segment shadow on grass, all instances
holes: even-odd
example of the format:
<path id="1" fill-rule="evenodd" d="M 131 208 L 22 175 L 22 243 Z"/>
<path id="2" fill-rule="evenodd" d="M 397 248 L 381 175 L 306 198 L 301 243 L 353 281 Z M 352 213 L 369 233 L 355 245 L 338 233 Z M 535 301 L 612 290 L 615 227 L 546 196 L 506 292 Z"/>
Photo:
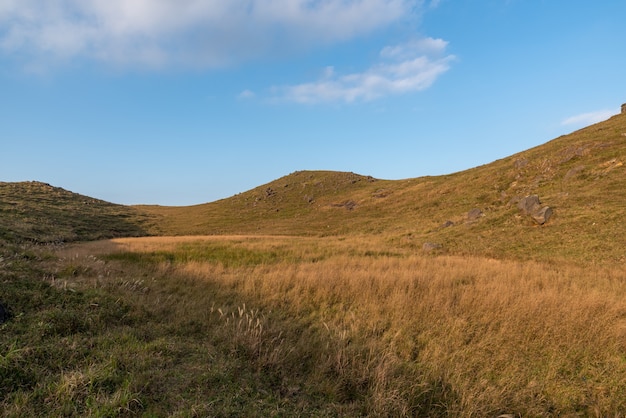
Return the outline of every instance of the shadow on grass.
<path id="1" fill-rule="evenodd" d="M 0 327 L 0 406 L 6 416 L 37 416 L 54 415 L 77 416 L 171 415 L 194 416 L 410 416 L 420 415 L 444 416 L 455 395 L 453 390 L 442 381 L 430 381 L 415 368 L 389 360 L 393 353 L 353 344 L 331 329 L 322 327 L 313 312 L 299 316 L 264 305 L 263 300 L 247 297 L 214 281 L 188 277 L 162 264 L 163 257 L 135 258 L 126 255 L 103 262 L 92 258 L 59 260 L 57 264 L 39 263 L 37 257 L 20 257 L 19 248 L 4 246 L 0 300 L 9 301 L 14 317 Z M 59 277 L 69 261 L 78 274 Z"/>

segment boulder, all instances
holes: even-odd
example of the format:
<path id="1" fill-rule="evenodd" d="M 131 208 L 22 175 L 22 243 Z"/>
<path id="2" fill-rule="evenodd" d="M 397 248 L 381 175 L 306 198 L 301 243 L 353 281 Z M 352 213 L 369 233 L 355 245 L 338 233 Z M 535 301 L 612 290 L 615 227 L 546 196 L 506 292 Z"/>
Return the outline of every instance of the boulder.
<path id="1" fill-rule="evenodd" d="M 527 215 L 528 215 L 539 209 L 541 204 L 538 195 L 531 195 L 523 198 L 519 200 L 518 204 L 518 208 Z"/>
<path id="2" fill-rule="evenodd" d="M 470 210 L 467 215 L 467 219 L 470 221 L 476 220 L 481 217 L 483 216 L 483 212 L 479 209 L 477 208 L 473 208 L 475 209 Z"/>
<path id="3" fill-rule="evenodd" d="M 553 211 L 549 206 L 546 206 L 542 207 L 537 211 L 531 214 L 532 219 L 539 224 L 542 225 L 548 221 L 552 215 Z"/>
<path id="4" fill-rule="evenodd" d="M 542 225 L 548 221 L 553 214 L 553 210 L 548 206 L 543 206 L 540 201 L 538 195 L 532 195 L 522 198 L 518 203 L 518 208 L 526 215 L 531 217 L 538 224 Z"/>

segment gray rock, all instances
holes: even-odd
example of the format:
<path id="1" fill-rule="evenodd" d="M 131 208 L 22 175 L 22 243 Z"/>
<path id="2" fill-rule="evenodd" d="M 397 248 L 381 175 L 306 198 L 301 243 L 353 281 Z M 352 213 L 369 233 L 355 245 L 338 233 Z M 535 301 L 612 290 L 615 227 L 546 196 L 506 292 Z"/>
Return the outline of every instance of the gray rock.
<path id="1" fill-rule="evenodd" d="M 536 211 L 540 208 L 541 204 L 538 195 L 531 195 L 523 198 L 518 202 L 518 207 L 524 214 L 529 215 Z"/>
<path id="2" fill-rule="evenodd" d="M 481 217 L 483 216 L 483 212 L 479 209 L 477 208 L 473 208 L 475 209 L 470 210 L 467 215 L 467 219 L 470 221 L 476 220 Z"/>
<path id="3" fill-rule="evenodd" d="M 540 209 L 531 215 L 532 219 L 539 224 L 542 225 L 547 222 L 551 217 L 553 213 L 553 209 L 548 206 L 545 206 Z"/>
<path id="4" fill-rule="evenodd" d="M 553 209 L 548 206 L 542 205 L 537 195 L 532 195 L 522 198 L 518 203 L 518 207 L 524 214 L 529 216 L 537 223 L 541 225 L 545 223 L 550 219 L 553 214 Z"/>
<path id="5" fill-rule="evenodd" d="M 440 243 L 425 242 L 422 247 L 423 250 L 427 252 L 429 252 L 435 250 L 441 249 L 443 247 Z"/>

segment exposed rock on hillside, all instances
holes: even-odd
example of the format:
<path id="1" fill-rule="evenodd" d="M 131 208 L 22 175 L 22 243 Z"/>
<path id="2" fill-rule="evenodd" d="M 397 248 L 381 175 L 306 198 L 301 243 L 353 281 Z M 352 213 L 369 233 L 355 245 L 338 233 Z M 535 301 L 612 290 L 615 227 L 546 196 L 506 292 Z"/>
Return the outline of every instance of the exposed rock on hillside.
<path id="1" fill-rule="evenodd" d="M 426 252 L 428 252 L 441 249 L 443 247 L 442 244 L 430 242 L 425 242 L 422 247 L 422 249 Z"/>
<path id="2" fill-rule="evenodd" d="M 478 219 L 483 216 L 483 211 L 478 208 L 474 208 L 468 212 L 467 217 L 468 221 L 473 221 Z"/>
<path id="3" fill-rule="evenodd" d="M 530 216 L 535 222 L 541 225 L 547 222 L 553 214 L 553 210 L 548 206 L 542 206 L 538 196 L 536 195 L 531 195 L 525 197 L 520 200 L 518 204 L 518 208 L 526 215 Z"/>
<path id="4" fill-rule="evenodd" d="M 343 203 L 332 204 L 333 207 L 342 207 L 348 210 L 352 210 L 356 208 L 357 207 L 357 203 L 352 200 L 347 200 L 349 201 L 341 202 Z"/>

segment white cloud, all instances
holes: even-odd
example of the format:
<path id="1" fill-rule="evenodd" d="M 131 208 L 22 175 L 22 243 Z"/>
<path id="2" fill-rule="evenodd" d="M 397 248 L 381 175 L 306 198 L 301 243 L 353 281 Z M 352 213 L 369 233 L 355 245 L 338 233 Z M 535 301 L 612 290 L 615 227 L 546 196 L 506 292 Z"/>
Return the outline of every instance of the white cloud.
<path id="1" fill-rule="evenodd" d="M 237 97 L 240 99 L 252 99 L 256 97 L 256 95 L 253 91 L 246 89 L 247 90 L 243 90 Z"/>
<path id="2" fill-rule="evenodd" d="M 432 9 L 437 8 L 439 5 L 441 1 L 442 0 L 431 0 L 429 4 L 429 7 Z"/>
<path id="3" fill-rule="evenodd" d="M 123 66 L 180 66 L 215 67 L 240 62 L 262 54 L 294 50 L 315 45 L 351 39 L 405 18 L 422 4 L 420 0 L 46 0 L 0 0 L 0 50 L 7 54 L 15 54 L 35 60 L 82 57 Z"/>
<path id="4" fill-rule="evenodd" d="M 565 119 L 560 124 L 564 126 L 574 125 L 581 126 L 585 126 L 597 123 L 605 120 L 618 113 L 618 111 L 612 110 L 601 110 L 592 112 L 585 113 L 569 117 Z"/>
<path id="5" fill-rule="evenodd" d="M 436 55 L 444 53 L 448 43 L 447 41 L 440 39 L 436 39 L 428 37 L 410 41 L 403 44 L 392 46 L 388 46 L 382 49 L 380 54 L 382 58 L 404 59 L 408 59 L 414 56 L 422 54 Z"/>
<path id="6" fill-rule="evenodd" d="M 275 87 L 279 99 L 301 103 L 342 102 L 368 101 L 385 96 L 418 91 L 423 90 L 431 86 L 439 76 L 449 70 L 451 63 L 456 57 L 445 53 L 447 42 L 441 39 L 426 38 L 399 45 L 385 47 L 380 54 L 380 62 L 365 71 L 341 76 L 337 76 L 333 67 L 327 67 L 322 78 L 317 81 L 290 86 Z"/>

